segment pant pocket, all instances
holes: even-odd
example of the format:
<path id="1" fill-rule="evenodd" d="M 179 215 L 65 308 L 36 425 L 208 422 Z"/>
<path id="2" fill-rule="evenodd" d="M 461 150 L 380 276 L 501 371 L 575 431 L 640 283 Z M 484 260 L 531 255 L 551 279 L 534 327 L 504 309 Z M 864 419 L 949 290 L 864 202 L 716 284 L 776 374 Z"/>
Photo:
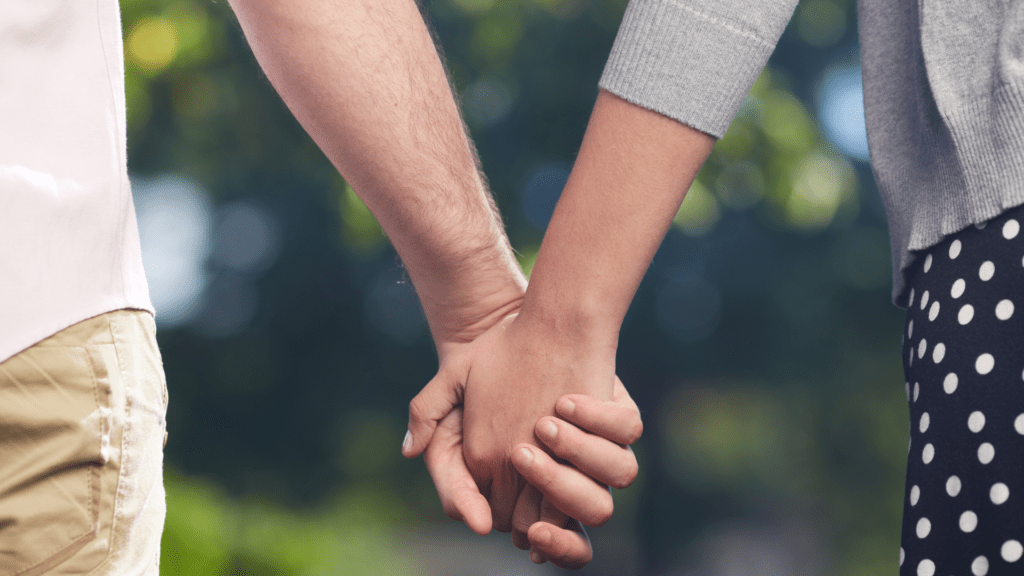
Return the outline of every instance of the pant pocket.
<path id="1" fill-rule="evenodd" d="M 111 416 L 109 387 L 99 385 L 90 355 L 85 348 L 35 346 L 0 364 L 0 576 L 33 576 L 45 573 L 76 555 L 76 567 L 88 570 L 100 564 L 108 553 L 100 535 L 102 490 L 112 491 L 114 486 L 102 486 L 104 463 L 109 459 Z"/>

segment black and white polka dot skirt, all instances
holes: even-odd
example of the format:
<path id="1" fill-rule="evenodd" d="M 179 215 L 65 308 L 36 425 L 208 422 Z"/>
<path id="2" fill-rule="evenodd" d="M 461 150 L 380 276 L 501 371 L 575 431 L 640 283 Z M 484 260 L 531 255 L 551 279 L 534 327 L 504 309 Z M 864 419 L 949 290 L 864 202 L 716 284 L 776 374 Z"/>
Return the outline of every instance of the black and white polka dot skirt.
<path id="1" fill-rule="evenodd" d="M 919 253 L 907 275 L 909 295 L 903 350 L 911 428 L 900 554 L 901 576 L 1024 576 L 1024 345 L 1024 207 L 1010 210 L 983 225 L 973 226 L 945 238 L 940 244 Z"/>

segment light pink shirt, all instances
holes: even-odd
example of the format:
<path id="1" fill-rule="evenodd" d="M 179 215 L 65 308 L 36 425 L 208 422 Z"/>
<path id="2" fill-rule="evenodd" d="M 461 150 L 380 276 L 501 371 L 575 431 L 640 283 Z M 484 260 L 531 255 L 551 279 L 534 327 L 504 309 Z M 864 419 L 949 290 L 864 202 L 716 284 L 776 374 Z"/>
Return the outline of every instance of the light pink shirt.
<path id="1" fill-rule="evenodd" d="M 130 308 L 152 311 L 143 269 L 137 226 L 127 174 L 124 77 L 120 15 L 117 0 L 1 0 L 0 5 L 0 361 L 73 324 L 108 311 Z"/>

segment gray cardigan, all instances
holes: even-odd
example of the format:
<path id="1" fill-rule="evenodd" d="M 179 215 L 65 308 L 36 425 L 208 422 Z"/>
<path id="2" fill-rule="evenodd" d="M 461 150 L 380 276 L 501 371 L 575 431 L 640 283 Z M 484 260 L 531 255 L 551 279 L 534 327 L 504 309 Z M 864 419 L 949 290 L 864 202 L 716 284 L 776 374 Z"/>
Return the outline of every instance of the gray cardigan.
<path id="1" fill-rule="evenodd" d="M 945 236 L 1024 203 L 1024 0 L 946 0 L 938 3 L 915 0 L 858 0 L 867 129 L 873 169 L 888 214 L 894 273 L 893 300 L 902 306 L 903 272 L 913 259 L 912 251 L 930 248 Z M 797 0 L 631 0 L 599 85 L 634 103 L 665 114 L 718 138 L 722 136 L 768 58 L 794 10 Z"/>

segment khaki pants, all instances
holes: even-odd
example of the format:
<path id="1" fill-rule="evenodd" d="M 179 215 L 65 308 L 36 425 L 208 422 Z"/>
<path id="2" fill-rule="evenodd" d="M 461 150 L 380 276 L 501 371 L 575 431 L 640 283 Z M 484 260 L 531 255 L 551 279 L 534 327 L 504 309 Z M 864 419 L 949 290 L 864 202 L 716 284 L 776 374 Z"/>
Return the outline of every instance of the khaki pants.
<path id="1" fill-rule="evenodd" d="M 0 576 L 73 575 L 157 575 L 165 506 L 162 471 L 167 392 L 152 316 L 146 312 L 122 310 L 102 315 L 71 326 L 0 364 Z"/>

